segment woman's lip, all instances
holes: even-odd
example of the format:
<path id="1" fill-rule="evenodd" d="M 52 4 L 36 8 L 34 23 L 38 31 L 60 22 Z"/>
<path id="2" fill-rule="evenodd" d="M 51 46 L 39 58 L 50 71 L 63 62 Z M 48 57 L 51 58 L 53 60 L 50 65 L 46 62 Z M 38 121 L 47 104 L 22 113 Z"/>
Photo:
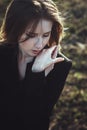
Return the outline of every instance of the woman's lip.
<path id="1" fill-rule="evenodd" d="M 33 51 L 34 54 L 38 54 L 40 51 L 41 50 L 37 51 L 39 50 L 33 50 Z"/>

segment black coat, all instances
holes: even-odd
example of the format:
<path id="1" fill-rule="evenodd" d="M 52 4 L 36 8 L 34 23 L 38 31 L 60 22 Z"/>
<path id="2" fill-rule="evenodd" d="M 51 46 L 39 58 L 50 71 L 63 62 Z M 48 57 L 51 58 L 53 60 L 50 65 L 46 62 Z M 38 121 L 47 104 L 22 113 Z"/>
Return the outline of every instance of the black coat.
<path id="1" fill-rule="evenodd" d="M 32 62 L 27 65 L 26 74 L 24 79 L 20 81 L 19 78 L 17 62 L 17 47 L 1 46 L 0 47 L 0 119 L 0 127 L 2 127 L 1 130 L 9 129 L 10 130 L 48 130 L 49 122 L 49 118 L 51 114 L 53 107 L 57 101 L 63 89 L 65 82 L 66 79 L 72 64 L 70 60 L 66 57 L 60 53 L 60 54 L 57 55 L 60 56 L 60 55 L 66 59 L 62 62 L 55 64 L 55 66 L 53 70 L 47 75 L 47 77 L 44 76 L 44 70 L 43 72 L 35 73 L 32 72 L 31 69 L 33 62 Z"/>

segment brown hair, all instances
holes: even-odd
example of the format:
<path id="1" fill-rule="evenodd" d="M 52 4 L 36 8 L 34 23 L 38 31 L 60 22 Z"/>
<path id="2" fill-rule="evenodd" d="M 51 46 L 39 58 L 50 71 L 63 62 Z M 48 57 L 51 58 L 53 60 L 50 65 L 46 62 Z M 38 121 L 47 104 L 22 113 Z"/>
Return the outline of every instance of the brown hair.
<path id="1" fill-rule="evenodd" d="M 63 32 L 63 26 L 61 20 L 60 14 L 55 3 L 51 0 L 13 0 L 9 5 L 7 8 L 4 20 L 3 21 L 3 22 L 0 33 L 0 40 L 1 40 L 8 43 L 17 43 L 20 36 L 24 33 L 27 26 L 32 24 L 33 22 L 33 27 L 37 27 L 36 26 L 39 20 L 43 18 L 49 20 L 51 20 L 53 23 L 52 32 L 51 30 L 51 35 L 49 43 L 50 47 L 52 44 L 53 43 L 58 44 L 60 42 Z"/>

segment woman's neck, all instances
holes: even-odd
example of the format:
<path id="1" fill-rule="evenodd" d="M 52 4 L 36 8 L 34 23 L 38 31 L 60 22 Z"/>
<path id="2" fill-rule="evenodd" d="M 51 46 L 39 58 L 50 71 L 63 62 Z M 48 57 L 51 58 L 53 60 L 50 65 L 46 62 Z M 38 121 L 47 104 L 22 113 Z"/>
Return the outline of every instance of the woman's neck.
<path id="1" fill-rule="evenodd" d="M 24 54 L 19 53 L 18 58 L 18 67 L 19 73 L 19 77 L 21 80 L 24 79 L 26 71 L 27 63 L 29 63 L 33 61 L 34 57 L 28 56 L 22 55 Z"/>
<path id="2" fill-rule="evenodd" d="M 25 64 L 29 63 L 33 61 L 34 57 L 27 55 L 27 57 L 24 53 L 23 54 L 20 50 L 18 56 L 18 61 Z"/>

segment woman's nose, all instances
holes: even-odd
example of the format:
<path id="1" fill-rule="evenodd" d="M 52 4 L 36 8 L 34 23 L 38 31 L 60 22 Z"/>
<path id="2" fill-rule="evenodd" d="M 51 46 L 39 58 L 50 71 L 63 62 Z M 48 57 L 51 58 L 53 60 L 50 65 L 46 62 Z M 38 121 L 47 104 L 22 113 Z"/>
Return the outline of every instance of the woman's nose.
<path id="1" fill-rule="evenodd" d="M 44 40 L 40 37 L 39 37 L 36 42 L 35 45 L 36 48 L 38 49 L 42 49 L 43 41 Z"/>

